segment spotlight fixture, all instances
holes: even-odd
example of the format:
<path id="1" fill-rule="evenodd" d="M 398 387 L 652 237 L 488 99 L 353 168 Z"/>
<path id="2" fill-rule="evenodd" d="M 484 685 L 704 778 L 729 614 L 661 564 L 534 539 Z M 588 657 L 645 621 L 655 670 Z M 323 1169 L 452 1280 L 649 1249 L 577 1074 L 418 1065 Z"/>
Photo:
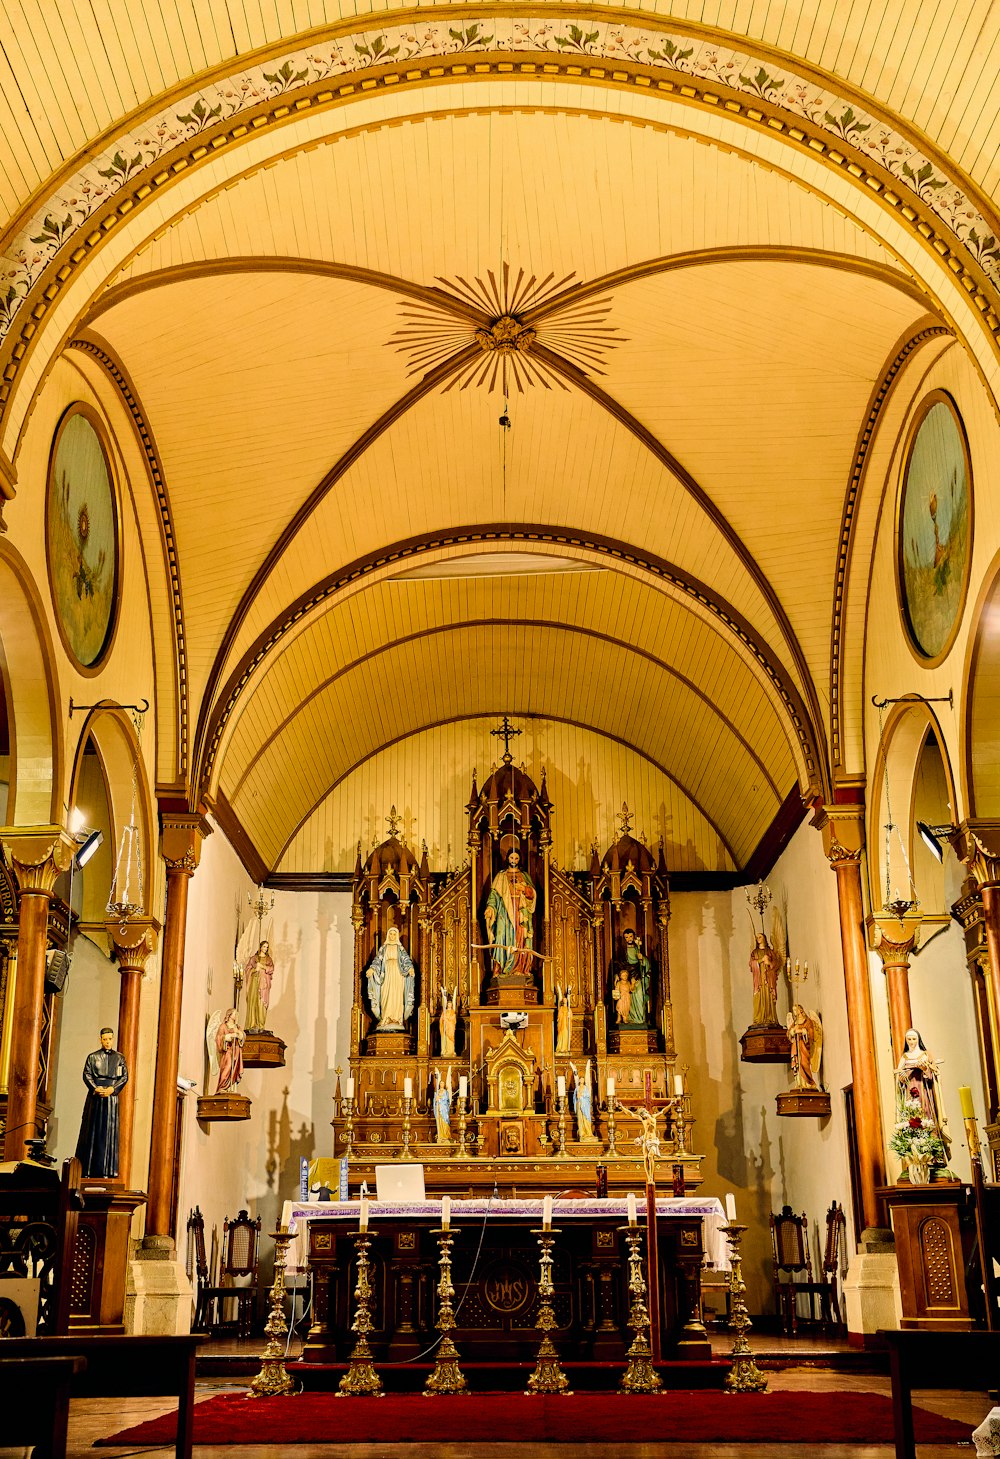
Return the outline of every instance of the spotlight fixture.
<path id="1" fill-rule="evenodd" d="M 102 830 L 98 829 L 90 832 L 83 836 L 74 858 L 75 865 L 82 869 L 90 860 L 103 842 L 104 837 Z"/>
<path id="2" fill-rule="evenodd" d="M 921 821 L 916 821 L 916 828 L 924 844 L 938 862 L 943 862 L 943 840 L 951 835 L 957 829 L 952 825 L 931 825 Z"/>

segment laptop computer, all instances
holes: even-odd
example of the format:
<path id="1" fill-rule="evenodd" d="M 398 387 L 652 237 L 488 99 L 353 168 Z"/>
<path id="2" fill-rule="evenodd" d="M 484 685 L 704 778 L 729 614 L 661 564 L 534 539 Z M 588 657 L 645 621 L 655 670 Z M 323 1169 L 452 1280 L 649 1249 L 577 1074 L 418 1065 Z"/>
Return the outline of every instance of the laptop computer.
<path id="1" fill-rule="evenodd" d="M 413 1204 L 426 1202 L 423 1164 L 418 1163 L 410 1164 L 394 1163 L 375 1166 L 376 1194 L 377 1201 L 398 1204 Z"/>

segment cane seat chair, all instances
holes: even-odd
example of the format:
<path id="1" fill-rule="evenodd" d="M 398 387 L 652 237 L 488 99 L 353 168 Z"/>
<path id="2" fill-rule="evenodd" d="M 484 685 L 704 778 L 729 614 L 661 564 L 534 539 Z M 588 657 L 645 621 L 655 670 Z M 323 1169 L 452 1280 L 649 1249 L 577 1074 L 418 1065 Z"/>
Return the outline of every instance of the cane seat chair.
<path id="1" fill-rule="evenodd" d="M 214 1336 L 228 1334 L 243 1338 L 250 1337 L 257 1292 L 260 1218 L 252 1219 L 244 1208 L 235 1218 L 224 1219 L 218 1286 L 211 1282 L 205 1246 L 204 1219 L 199 1207 L 195 1207 L 186 1223 L 193 1243 L 197 1281 L 196 1305 L 192 1331 L 204 1331 Z M 227 1309 L 230 1314 L 235 1305 L 235 1316 L 227 1316 Z M 237 1278 L 245 1284 L 236 1285 Z"/>
<path id="2" fill-rule="evenodd" d="M 785 1333 L 795 1337 L 801 1320 L 798 1315 L 798 1296 L 808 1297 L 810 1325 L 817 1325 L 816 1298 L 819 1304 L 819 1322 L 829 1331 L 842 1327 L 837 1281 L 839 1274 L 841 1244 L 845 1227 L 845 1218 L 839 1203 L 833 1202 L 826 1216 L 826 1237 L 821 1267 L 814 1280 L 810 1250 L 808 1217 L 795 1214 L 789 1205 L 784 1205 L 780 1213 L 770 1215 L 774 1287 L 776 1306 Z"/>

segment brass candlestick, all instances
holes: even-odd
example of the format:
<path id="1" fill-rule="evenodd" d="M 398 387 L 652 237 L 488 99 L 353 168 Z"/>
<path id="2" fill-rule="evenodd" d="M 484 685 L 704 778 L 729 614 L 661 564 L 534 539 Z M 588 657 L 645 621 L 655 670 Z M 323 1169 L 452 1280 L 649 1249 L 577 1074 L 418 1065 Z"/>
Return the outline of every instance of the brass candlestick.
<path id="1" fill-rule="evenodd" d="M 263 1353 L 261 1370 L 250 1385 L 247 1396 L 260 1397 L 289 1395 L 295 1392 L 295 1383 L 284 1367 L 286 1344 L 283 1340 L 288 1330 L 284 1315 L 284 1276 L 288 1246 L 292 1237 L 287 1227 L 281 1226 L 273 1235 L 275 1246 L 273 1283 L 270 1292 L 271 1306 L 265 1329 L 268 1340 Z"/>
<path id="2" fill-rule="evenodd" d="M 557 1326 L 553 1303 L 554 1288 L 551 1273 L 553 1261 L 552 1248 L 557 1231 L 544 1229 L 533 1231 L 537 1238 L 540 1250 L 540 1271 L 538 1289 L 538 1312 L 535 1327 L 542 1334 L 537 1356 L 535 1369 L 528 1380 L 525 1394 L 572 1394 L 569 1381 L 561 1369 L 557 1352 L 550 1335 Z"/>
<path id="3" fill-rule="evenodd" d="M 731 1296 L 731 1308 L 730 1325 L 735 1331 L 730 1371 L 725 1381 L 725 1389 L 729 1392 L 761 1392 L 767 1389 L 768 1380 L 756 1366 L 746 1335 L 751 1326 L 743 1296 L 746 1289 L 742 1276 L 740 1244 L 747 1225 L 731 1222 L 721 1228 L 729 1243 L 731 1268 L 729 1288 Z"/>
<path id="4" fill-rule="evenodd" d="M 403 1143 L 400 1158 L 405 1160 L 411 1157 L 412 1153 L 410 1144 L 411 1126 L 412 1096 L 403 1096 Z"/>
<path id="5" fill-rule="evenodd" d="M 628 1363 L 619 1385 L 619 1392 L 649 1394 L 662 1392 L 662 1380 L 653 1368 L 650 1335 L 651 1326 L 646 1300 L 647 1291 L 640 1248 L 641 1242 L 641 1228 L 631 1225 L 622 1228 L 629 1248 L 628 1262 L 629 1268 L 628 1286 L 630 1298 L 629 1326 L 635 1335 L 627 1355 Z"/>
<path id="6" fill-rule="evenodd" d="M 467 1385 L 458 1363 L 458 1353 L 451 1335 L 456 1326 L 453 1305 L 454 1289 L 451 1278 L 451 1248 L 454 1238 L 450 1228 L 441 1227 L 436 1233 L 439 1243 L 439 1255 L 438 1310 L 436 1327 L 441 1336 L 437 1351 L 435 1366 L 425 1383 L 424 1396 L 435 1394 L 461 1394 L 467 1392 Z"/>
<path id="7" fill-rule="evenodd" d="M 467 1108 L 468 1100 L 460 1096 L 458 1100 L 459 1141 L 455 1156 L 466 1157 L 470 1154 L 467 1144 Z"/>
<path id="8" fill-rule="evenodd" d="M 371 1314 L 371 1302 L 370 1265 L 368 1257 L 370 1238 L 367 1231 L 359 1230 L 354 1239 L 357 1250 L 357 1281 L 354 1293 L 356 1308 L 351 1330 L 356 1334 L 356 1341 L 350 1357 L 348 1370 L 340 1380 L 337 1396 L 382 1396 L 383 1390 L 381 1380 L 373 1365 L 373 1358 L 368 1339 L 374 1325 Z"/>
<path id="9" fill-rule="evenodd" d="M 686 1131 L 688 1122 L 684 1106 L 684 1095 L 674 1096 L 673 1105 L 676 1148 L 676 1152 L 680 1157 L 688 1153 L 686 1147 Z"/>
<path id="10" fill-rule="evenodd" d="M 346 1127 L 345 1131 L 346 1145 L 346 1155 L 349 1160 L 353 1152 L 354 1101 L 354 1096 L 346 1096 L 344 1102 Z"/>
<path id="11" fill-rule="evenodd" d="M 607 1114 L 608 1140 L 607 1153 L 610 1158 L 618 1158 L 618 1152 L 616 1146 L 616 1122 L 615 1117 L 616 1095 L 609 1095 L 607 1101 Z"/>
<path id="12" fill-rule="evenodd" d="M 565 1158 L 568 1153 L 566 1149 L 566 1095 L 557 1095 L 558 1125 L 558 1147 L 555 1152 L 556 1156 Z"/>

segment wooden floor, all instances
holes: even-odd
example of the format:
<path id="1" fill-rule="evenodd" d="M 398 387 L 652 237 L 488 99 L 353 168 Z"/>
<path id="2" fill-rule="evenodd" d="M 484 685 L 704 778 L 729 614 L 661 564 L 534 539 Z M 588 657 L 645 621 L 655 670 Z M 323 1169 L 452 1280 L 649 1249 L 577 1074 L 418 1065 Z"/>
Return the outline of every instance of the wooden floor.
<path id="1" fill-rule="evenodd" d="M 507 1443 L 488 1444 L 475 1437 L 467 1443 L 405 1446 L 377 1444 L 265 1445 L 242 1448 L 197 1446 L 196 1459 L 346 1459 L 506 1459 L 651 1459 L 655 1456 L 684 1459 L 785 1459 L 808 1455 L 824 1459 L 891 1459 L 894 1450 L 889 1445 L 812 1445 L 808 1438 L 808 1411 L 803 1411 L 803 1442 L 777 1445 L 692 1444 L 667 1436 L 633 1444 L 537 1444 L 530 1449 Z M 889 1394 L 888 1379 L 876 1373 L 840 1371 L 813 1365 L 826 1354 L 844 1361 L 847 1346 L 818 1339 L 787 1340 L 763 1335 L 755 1345 L 755 1351 L 789 1361 L 799 1356 L 803 1366 L 783 1366 L 768 1373 L 772 1391 L 867 1391 Z M 71 1407 L 68 1459 L 129 1459 L 140 1454 L 149 1459 L 172 1459 L 173 1447 L 93 1450 L 95 1440 L 170 1410 L 172 1405 L 161 1400 L 96 1400 L 78 1400 Z M 980 1423 L 991 1406 L 986 1394 L 920 1393 L 920 1405 L 968 1424 L 969 1432 Z M 198 1398 L 245 1389 L 248 1379 L 231 1382 L 213 1378 L 198 1382 Z M 918 1459 L 955 1459 L 972 1451 L 971 1439 L 968 1449 L 937 1445 L 918 1445 Z M 260 1343 L 212 1345 L 215 1352 L 260 1351 Z M 718 1353 L 729 1351 L 724 1335 L 713 1340 Z M 664 1401 L 664 1429 L 669 1431 L 669 1394 Z"/>

